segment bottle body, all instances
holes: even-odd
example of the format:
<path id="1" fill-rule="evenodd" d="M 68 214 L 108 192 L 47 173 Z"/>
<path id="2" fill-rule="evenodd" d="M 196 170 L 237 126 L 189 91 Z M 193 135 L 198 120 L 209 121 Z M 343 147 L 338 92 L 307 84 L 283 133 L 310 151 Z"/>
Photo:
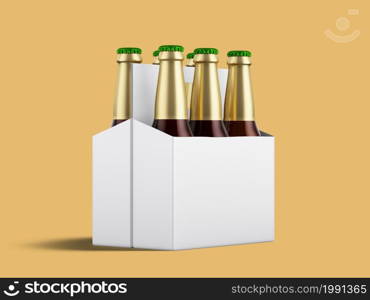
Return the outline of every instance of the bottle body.
<path id="1" fill-rule="evenodd" d="M 181 137 L 186 137 L 193 136 L 188 121 L 188 120 L 165 119 L 164 119 L 155 119 L 153 123 L 153 127 L 158 129 L 172 136 Z"/>
<path id="2" fill-rule="evenodd" d="M 224 120 L 225 126 L 230 136 L 261 136 L 254 119 L 254 107 L 249 68 L 250 60 L 248 56 L 233 56 L 228 58 L 228 78 L 225 98 L 224 115 Z M 238 51 L 233 51 L 233 53 L 238 53 Z M 243 51 L 248 53 L 248 51 Z"/>
<path id="3" fill-rule="evenodd" d="M 155 110 L 155 116 L 153 124 L 153 127 L 158 129 L 170 135 L 179 137 L 192 136 L 188 121 L 184 78 L 182 66 L 183 54 L 178 51 L 163 51 L 159 54 L 160 66 L 156 93 Z"/>
<path id="4" fill-rule="evenodd" d="M 194 120 L 190 121 L 190 127 L 192 131 L 194 136 L 216 137 L 224 137 L 229 136 L 223 122 L 220 120 Z"/>
<path id="5" fill-rule="evenodd" d="M 255 121 L 224 121 L 224 123 L 225 127 L 228 132 L 229 136 L 259 136 L 261 135 Z"/>
<path id="6" fill-rule="evenodd" d="M 194 135 L 195 136 L 223 137 L 228 135 L 222 120 L 222 107 L 217 65 L 218 60 L 216 54 L 196 54 L 194 58 L 195 68 L 191 100 L 190 125 Z"/>
<path id="7" fill-rule="evenodd" d="M 112 127 L 113 127 L 129 119 L 113 119 L 112 123 Z"/>

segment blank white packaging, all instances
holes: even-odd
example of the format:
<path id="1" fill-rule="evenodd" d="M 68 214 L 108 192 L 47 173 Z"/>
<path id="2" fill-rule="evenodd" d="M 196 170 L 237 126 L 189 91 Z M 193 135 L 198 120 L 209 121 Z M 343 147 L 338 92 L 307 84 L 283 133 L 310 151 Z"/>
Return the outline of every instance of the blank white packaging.
<path id="1" fill-rule="evenodd" d="M 93 138 L 93 244 L 97 245 L 172 250 L 219 246 L 269 241 L 274 240 L 274 137 L 266 135 L 259 137 L 172 137 L 152 127 L 158 67 L 155 65 L 135 64 L 133 70 L 133 118 L 97 134 Z M 221 91 L 224 95 L 227 79 L 227 70 L 219 70 Z M 193 68 L 184 67 L 185 81 L 191 81 Z"/>

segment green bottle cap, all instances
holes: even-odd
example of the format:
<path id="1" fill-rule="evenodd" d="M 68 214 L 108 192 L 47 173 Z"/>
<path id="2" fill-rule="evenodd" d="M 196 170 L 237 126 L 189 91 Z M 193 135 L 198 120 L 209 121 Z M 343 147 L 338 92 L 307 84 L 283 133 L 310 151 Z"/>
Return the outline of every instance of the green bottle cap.
<path id="1" fill-rule="evenodd" d="M 143 51 L 139 48 L 129 47 L 125 47 L 123 48 L 118 48 L 117 50 L 117 54 L 141 54 L 142 52 Z"/>
<path id="2" fill-rule="evenodd" d="M 229 51 L 227 54 L 228 57 L 243 56 L 251 57 L 252 55 L 252 53 L 250 51 L 246 50 L 231 50 L 233 51 Z"/>
<path id="3" fill-rule="evenodd" d="M 218 53 L 218 49 L 214 48 L 198 48 L 194 50 L 194 54 L 215 54 L 217 55 Z"/>
<path id="4" fill-rule="evenodd" d="M 195 54 L 193 53 L 188 53 L 186 57 L 187 59 L 191 59 L 194 58 Z"/>
<path id="5" fill-rule="evenodd" d="M 153 50 L 153 56 L 155 57 L 159 56 L 160 51 L 159 50 L 155 50 L 154 52 Z"/>
<path id="6" fill-rule="evenodd" d="M 179 45 L 163 45 L 158 48 L 158 49 L 160 52 L 165 51 L 171 51 L 171 52 L 173 51 L 184 52 L 184 47 Z"/>

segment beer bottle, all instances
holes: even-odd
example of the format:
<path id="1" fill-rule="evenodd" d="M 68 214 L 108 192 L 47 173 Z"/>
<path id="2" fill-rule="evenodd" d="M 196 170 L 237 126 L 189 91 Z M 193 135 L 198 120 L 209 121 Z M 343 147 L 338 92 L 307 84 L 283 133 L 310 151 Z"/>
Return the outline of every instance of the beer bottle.
<path id="1" fill-rule="evenodd" d="M 118 77 L 117 92 L 113 110 L 113 121 L 112 126 L 114 126 L 130 118 L 131 118 L 131 112 L 132 90 L 132 63 L 141 63 L 142 59 L 140 54 L 142 52 L 140 48 L 119 48 L 117 50 L 118 58 L 117 56 L 118 70 Z"/>
<path id="2" fill-rule="evenodd" d="M 195 68 L 191 100 L 190 123 L 194 136 L 200 136 L 221 137 L 228 136 L 222 120 L 222 108 L 220 88 L 217 65 L 218 61 L 217 54 L 218 54 L 218 50 L 214 48 L 198 48 L 194 50 L 195 55 L 194 58 Z"/>
<path id="3" fill-rule="evenodd" d="M 187 117 L 186 100 L 183 67 L 182 63 L 184 58 L 183 53 L 184 49 L 182 46 L 174 45 L 164 45 L 159 47 L 159 59 L 160 63 L 155 104 L 155 116 L 153 126 L 154 127 L 170 135 L 183 137 L 188 136 L 192 136 Z"/>
<path id="4" fill-rule="evenodd" d="M 159 60 L 158 58 L 159 54 L 159 50 L 155 50 L 154 52 L 153 50 L 153 60 L 152 64 L 155 65 L 159 65 Z"/>
<path id="5" fill-rule="evenodd" d="M 249 69 L 251 62 L 251 52 L 245 50 L 239 51 L 228 51 L 228 76 L 224 109 L 224 120 L 225 126 L 230 136 L 261 136 L 254 120 L 254 109 L 252 92 Z"/>
<path id="6" fill-rule="evenodd" d="M 192 86 L 192 82 L 185 82 L 186 97 L 187 103 L 187 107 L 188 111 L 190 111 L 191 101 Z M 188 53 L 186 57 L 187 58 L 186 62 L 186 66 L 189 67 L 194 67 L 195 65 L 193 60 L 194 56 L 194 53 Z"/>

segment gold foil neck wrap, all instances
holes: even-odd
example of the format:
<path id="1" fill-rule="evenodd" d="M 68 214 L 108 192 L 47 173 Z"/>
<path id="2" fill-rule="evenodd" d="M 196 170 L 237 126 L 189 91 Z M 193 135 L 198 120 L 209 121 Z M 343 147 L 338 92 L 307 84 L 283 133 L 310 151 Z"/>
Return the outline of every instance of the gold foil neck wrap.
<path id="1" fill-rule="evenodd" d="M 194 56 L 195 68 L 192 90 L 191 99 L 190 120 L 222 120 L 222 106 L 220 88 L 217 65 L 218 60 L 216 55 L 208 54 L 198 54 Z"/>
<path id="2" fill-rule="evenodd" d="M 176 51 L 163 51 L 161 52 L 160 52 L 158 57 L 160 61 L 169 60 L 173 61 L 174 60 L 178 60 L 182 62 L 184 60 L 184 56 L 182 52 Z"/>
<path id="3" fill-rule="evenodd" d="M 187 106 L 188 111 L 190 111 L 191 103 L 192 86 L 192 82 L 186 82 L 185 85 L 186 94 Z M 191 59 L 187 59 L 186 66 L 189 67 L 195 67 L 195 64 L 193 58 L 189 58 Z"/>
<path id="4" fill-rule="evenodd" d="M 195 65 L 193 58 L 189 58 L 191 59 L 187 59 L 186 62 L 186 66 L 189 67 L 194 67 Z"/>
<path id="5" fill-rule="evenodd" d="M 117 58 L 117 62 L 120 63 L 126 62 L 137 63 L 141 63 L 142 61 L 141 55 L 136 53 L 131 53 L 133 54 L 118 54 Z"/>
<path id="6" fill-rule="evenodd" d="M 132 63 L 141 63 L 141 54 L 119 54 L 117 59 L 118 65 L 118 73 L 117 92 L 115 101 L 113 109 L 113 119 L 118 120 L 127 119 L 131 118 L 132 87 Z"/>
<path id="7" fill-rule="evenodd" d="M 193 59 L 194 61 L 194 63 L 202 62 L 207 63 L 218 63 L 218 59 L 217 55 L 213 54 L 196 54 Z"/>
<path id="8" fill-rule="evenodd" d="M 152 64 L 155 65 L 159 65 L 160 63 L 158 56 L 153 56 L 153 60 Z"/>
<path id="9" fill-rule="evenodd" d="M 250 57 L 244 56 L 231 56 L 233 57 L 228 57 L 227 64 L 230 65 L 238 64 L 239 65 L 251 65 L 251 61 Z"/>
<path id="10" fill-rule="evenodd" d="M 116 100 L 114 105 L 113 114 L 113 119 L 129 119 L 131 116 L 131 110 L 132 88 L 132 63 L 120 63 L 118 69 L 118 78 L 117 89 Z"/>
<path id="11" fill-rule="evenodd" d="M 241 57 L 244 58 L 248 58 L 249 63 L 243 63 L 237 64 L 234 59 L 228 66 L 228 75 L 226 92 L 225 96 L 224 115 L 224 121 L 254 121 L 254 108 L 252 91 L 249 68 L 250 61 L 248 57 Z"/>
<path id="12" fill-rule="evenodd" d="M 190 111 L 191 103 L 192 85 L 192 83 L 190 82 L 186 82 L 185 85 L 186 97 L 187 107 L 188 111 Z"/>
<path id="13" fill-rule="evenodd" d="M 179 119 L 177 120 L 187 119 L 187 109 L 183 66 L 182 62 L 184 58 L 182 52 L 170 52 L 164 51 L 159 54 L 160 67 L 157 86 L 155 108 L 155 119 Z"/>

